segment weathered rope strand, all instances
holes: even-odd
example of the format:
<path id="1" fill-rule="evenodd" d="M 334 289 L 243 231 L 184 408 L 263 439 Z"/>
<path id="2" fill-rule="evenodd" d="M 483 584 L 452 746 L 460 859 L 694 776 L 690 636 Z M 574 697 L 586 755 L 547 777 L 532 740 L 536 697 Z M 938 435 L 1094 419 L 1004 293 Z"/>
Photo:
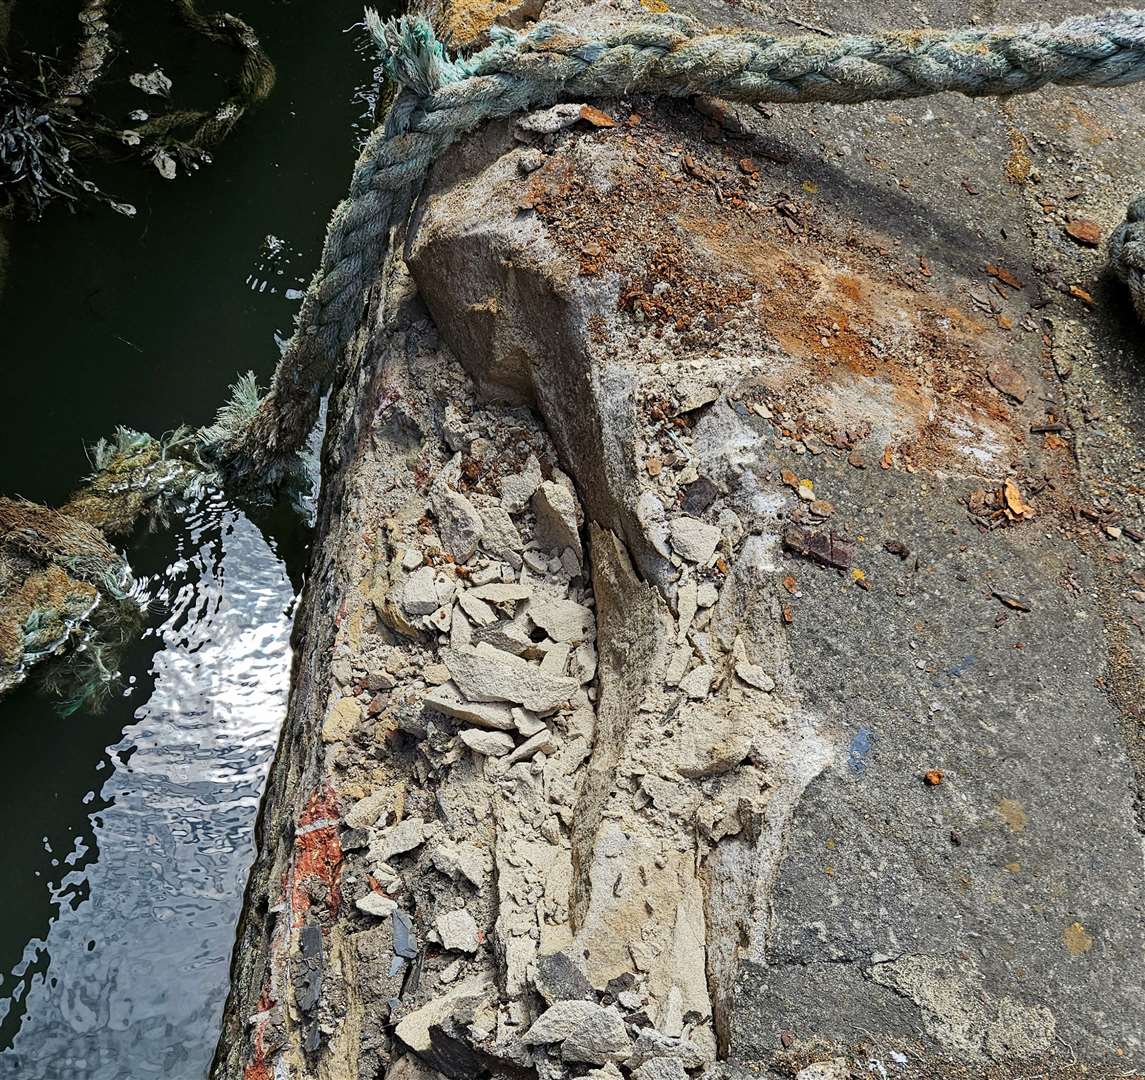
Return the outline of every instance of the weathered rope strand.
<path id="1" fill-rule="evenodd" d="M 1041 24 L 986 29 L 905 31 L 875 35 L 777 37 L 760 31 L 710 32 L 674 15 L 593 38 L 548 21 L 520 34 L 495 27 L 491 44 L 469 58 L 450 56 L 425 19 L 404 17 L 387 23 L 368 10 L 365 21 L 399 90 L 385 124 L 368 139 L 356 164 L 348 198 L 337 207 L 328 230 L 320 267 L 304 299 L 296 332 L 285 349 L 269 391 L 249 423 L 240 430 L 212 429 L 213 451 L 260 478 L 274 477 L 308 436 L 337 361 L 359 322 L 361 302 L 387 250 L 390 230 L 402 222 L 427 171 L 450 145 L 486 122 L 559 101 L 647 92 L 677 97 L 700 94 L 753 103 L 838 102 L 903 99 L 952 90 L 972 97 L 1028 93 L 1050 84 L 1110 87 L 1145 80 L 1145 11 L 1129 10 L 1072 18 L 1056 26 Z M 1115 258 L 1142 311 L 1141 213 L 1119 230 Z"/>
<path id="2" fill-rule="evenodd" d="M 1145 323 L 1145 196 L 1140 196 L 1129 205 L 1126 221 L 1117 228 L 1110 238 L 1108 247 L 1111 270 L 1128 286 L 1136 312 L 1141 320 Z"/>

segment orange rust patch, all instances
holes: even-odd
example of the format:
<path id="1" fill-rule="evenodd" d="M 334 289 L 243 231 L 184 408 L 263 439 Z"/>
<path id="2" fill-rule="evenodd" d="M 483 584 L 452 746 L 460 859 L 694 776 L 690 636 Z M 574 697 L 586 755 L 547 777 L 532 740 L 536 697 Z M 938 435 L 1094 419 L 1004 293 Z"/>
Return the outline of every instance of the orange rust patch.
<path id="1" fill-rule="evenodd" d="M 991 363 L 1014 348 L 1009 316 L 984 322 L 951 289 L 950 270 L 929 257 L 930 280 L 919 277 L 920 252 L 894 251 L 887 238 L 857 222 L 841 222 L 820 208 L 833 202 L 830 191 L 817 200 L 775 192 L 769 164 L 745 173 L 741 147 L 680 142 L 680 115 L 662 123 L 670 105 L 659 105 L 640 127 L 599 130 L 582 138 L 614 145 L 606 189 L 568 153 L 555 153 L 531 176 L 517 205 L 536 214 L 583 275 L 615 274 L 620 283 L 619 307 L 633 317 L 619 326 L 637 339 L 676 333 L 670 347 L 700 353 L 717 348 L 733 319 L 740 349 L 752 334 L 782 354 L 766 374 L 739 388 L 738 394 L 757 394 L 784 417 L 784 427 L 799 438 L 806 432 L 851 449 L 859 439 L 874 439 L 866 451 L 875 457 L 890 443 L 899 467 L 952 467 L 994 473 L 1027 442 L 1027 432 L 985 376 Z M 873 399 L 882 411 L 876 418 L 865 410 Z"/>

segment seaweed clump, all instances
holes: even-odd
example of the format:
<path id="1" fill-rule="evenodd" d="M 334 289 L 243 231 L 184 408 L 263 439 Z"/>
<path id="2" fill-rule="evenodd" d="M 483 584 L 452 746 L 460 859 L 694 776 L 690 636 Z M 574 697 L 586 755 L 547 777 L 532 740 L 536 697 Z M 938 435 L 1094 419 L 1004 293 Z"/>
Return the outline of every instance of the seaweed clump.
<path id="1" fill-rule="evenodd" d="M 164 178 L 173 179 L 180 163 L 186 171 L 210 162 L 210 151 L 228 137 L 246 114 L 269 96 L 276 81 L 275 68 L 253 29 L 240 18 L 224 12 L 203 16 L 192 0 L 167 0 L 174 15 L 189 31 L 238 53 L 240 66 L 223 100 L 211 108 L 173 107 L 150 117 L 143 112 L 129 129 L 100 115 L 95 106 L 95 93 L 116 59 L 107 0 L 87 0 L 79 14 L 80 38 L 76 58 L 69 72 L 57 73 L 43 58 L 31 57 L 38 67 L 33 77 L 20 79 L 11 68 L 0 64 L 0 213 L 11 214 L 18 206 L 37 219 L 51 201 L 62 200 L 73 208 L 82 200 L 99 201 L 130 217 L 135 209 L 106 195 L 94 181 L 77 171 L 77 162 L 93 159 L 117 161 L 133 157 L 156 167 Z M 165 97 L 172 84 L 157 70 L 153 75 L 130 80 L 150 93 Z"/>
<path id="2" fill-rule="evenodd" d="M 112 439 L 101 440 L 90 451 L 94 473 L 60 510 L 17 499 L 0 498 L 0 696 L 21 683 L 35 663 L 79 645 L 52 673 L 55 691 L 65 698 L 65 712 L 107 698 L 118 683 L 118 656 L 138 632 L 148 601 L 124 557 L 108 539 L 129 537 L 142 523 L 149 527 L 163 526 L 182 504 L 201 496 L 207 477 L 198 460 L 195 434 L 183 428 L 159 439 L 121 427 Z M 73 688 L 68 695 L 59 690 L 65 683 Z"/>

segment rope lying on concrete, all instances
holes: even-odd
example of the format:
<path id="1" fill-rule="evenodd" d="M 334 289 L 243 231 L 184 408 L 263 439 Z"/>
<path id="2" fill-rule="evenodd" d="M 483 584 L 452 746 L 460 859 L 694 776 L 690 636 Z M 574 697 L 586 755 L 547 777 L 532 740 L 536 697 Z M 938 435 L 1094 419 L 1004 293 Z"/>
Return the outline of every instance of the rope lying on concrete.
<path id="1" fill-rule="evenodd" d="M 1137 313 L 1140 319 L 1145 323 L 1145 196 L 1140 196 L 1129 205 L 1126 221 L 1117 228 L 1110 238 L 1108 247 L 1111 268 L 1120 279 L 1127 284 Z"/>
<path id="2" fill-rule="evenodd" d="M 365 21 L 399 90 L 385 122 L 365 143 L 346 198 L 336 210 L 328 230 L 321 263 L 301 307 L 297 330 L 284 351 L 268 394 L 242 425 L 215 423 L 206 448 L 237 471 L 259 479 L 276 479 L 313 428 L 322 392 L 328 387 L 337 360 L 358 324 L 362 300 L 384 256 L 391 228 L 403 223 L 424 175 L 449 146 L 484 123 L 538 106 L 642 91 L 678 97 L 701 93 L 743 102 L 853 102 L 910 98 L 949 90 L 977 96 L 1023 94 L 1051 84 L 1109 87 L 1145 80 L 1145 11 L 1132 10 L 1072 18 L 1054 27 L 1038 24 L 988 29 L 904 31 L 879 35 L 777 37 L 760 31 L 709 32 L 677 16 L 631 26 L 600 37 L 587 37 L 555 23 L 540 23 L 524 34 L 495 28 L 490 45 L 469 58 L 451 57 L 425 19 L 404 17 L 387 23 L 368 10 Z M 1136 240 L 1119 247 L 1135 259 Z"/>

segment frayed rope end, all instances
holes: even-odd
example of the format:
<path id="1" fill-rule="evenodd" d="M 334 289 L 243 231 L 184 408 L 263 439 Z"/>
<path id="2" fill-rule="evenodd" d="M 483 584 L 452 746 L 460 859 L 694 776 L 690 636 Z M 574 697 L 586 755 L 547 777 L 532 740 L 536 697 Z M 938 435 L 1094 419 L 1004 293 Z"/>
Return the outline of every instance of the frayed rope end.
<path id="1" fill-rule="evenodd" d="M 365 12 L 365 24 L 380 54 L 387 75 L 401 86 L 409 88 L 420 96 L 428 96 L 443 86 L 466 78 L 469 74 L 468 66 L 460 59 L 451 56 L 444 42 L 438 39 L 430 22 L 421 16 L 402 16 L 395 19 L 383 20 L 375 9 L 367 8 Z"/>

